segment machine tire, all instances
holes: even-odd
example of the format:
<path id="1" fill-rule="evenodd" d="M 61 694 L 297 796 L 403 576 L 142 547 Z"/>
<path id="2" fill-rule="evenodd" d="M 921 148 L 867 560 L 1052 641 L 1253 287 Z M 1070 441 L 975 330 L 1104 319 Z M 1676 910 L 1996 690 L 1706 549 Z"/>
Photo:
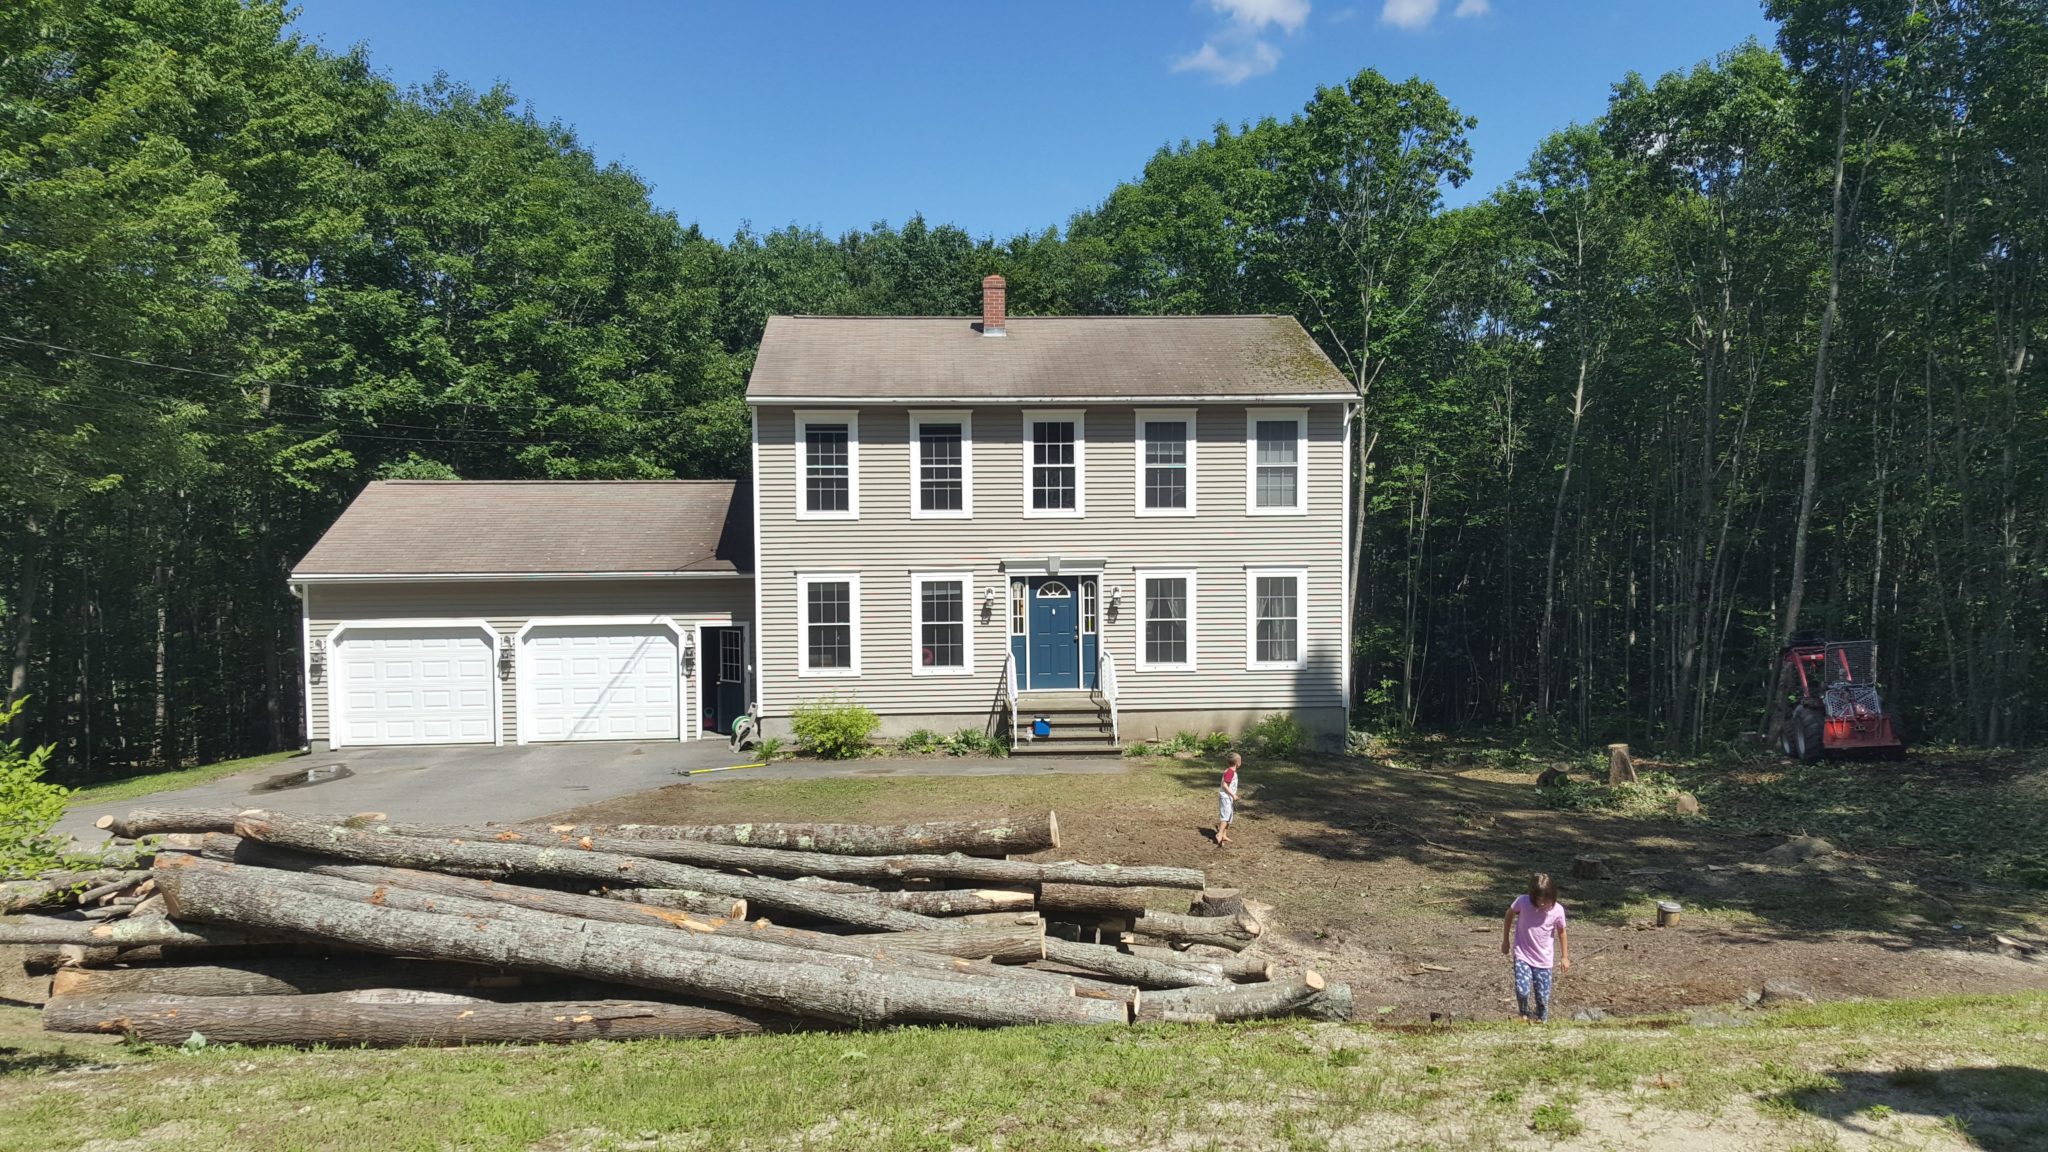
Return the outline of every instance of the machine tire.
<path id="1" fill-rule="evenodd" d="M 1801 706 L 1794 711 L 1791 721 L 1796 758 L 1803 763 L 1813 763 L 1820 760 L 1825 750 L 1823 724 L 1815 715 L 1811 709 Z"/>

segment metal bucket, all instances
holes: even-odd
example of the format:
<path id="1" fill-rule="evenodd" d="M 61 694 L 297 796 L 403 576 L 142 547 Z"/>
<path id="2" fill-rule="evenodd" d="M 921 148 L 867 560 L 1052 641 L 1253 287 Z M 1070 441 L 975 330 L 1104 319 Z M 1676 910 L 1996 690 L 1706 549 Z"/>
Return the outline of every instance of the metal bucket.
<path id="1" fill-rule="evenodd" d="M 1673 926 L 1679 923 L 1682 908 L 1679 903 L 1672 901 L 1660 901 L 1657 905 L 1657 913 L 1656 922 L 1658 927 L 1666 927 Z"/>

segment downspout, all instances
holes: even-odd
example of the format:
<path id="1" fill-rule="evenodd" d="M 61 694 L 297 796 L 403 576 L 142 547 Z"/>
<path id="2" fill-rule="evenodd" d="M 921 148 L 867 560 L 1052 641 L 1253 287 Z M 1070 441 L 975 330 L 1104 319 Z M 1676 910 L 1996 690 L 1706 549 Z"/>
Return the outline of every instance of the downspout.
<path id="1" fill-rule="evenodd" d="M 289 591 L 301 604 L 301 669 L 302 721 L 301 744 L 302 749 L 310 748 L 313 728 L 313 714 L 311 661 L 310 589 L 299 581 L 290 581 L 287 586 Z"/>

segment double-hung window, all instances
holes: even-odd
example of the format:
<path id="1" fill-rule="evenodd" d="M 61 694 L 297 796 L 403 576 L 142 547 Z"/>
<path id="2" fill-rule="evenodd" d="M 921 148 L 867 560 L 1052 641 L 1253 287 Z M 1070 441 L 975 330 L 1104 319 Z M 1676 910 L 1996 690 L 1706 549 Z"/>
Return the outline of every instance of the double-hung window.
<path id="1" fill-rule="evenodd" d="M 913 518 L 969 518 L 972 514 L 972 441 L 971 416 L 967 411 L 951 412 L 912 412 L 910 419 L 912 473 L 911 514 Z"/>
<path id="2" fill-rule="evenodd" d="M 858 418 L 855 413 L 811 411 L 796 414 L 797 515 L 799 519 L 857 519 L 859 515 L 859 441 Z"/>
<path id="3" fill-rule="evenodd" d="M 1252 669 L 1300 669 L 1304 663 L 1302 655 L 1306 572 L 1302 569 L 1274 569 L 1254 568 L 1247 570 L 1247 668 Z"/>
<path id="4" fill-rule="evenodd" d="M 1136 414 L 1137 514 L 1146 516 L 1193 515 L 1196 511 L 1196 417 L 1193 409 L 1159 410 L 1138 410 Z"/>
<path id="5" fill-rule="evenodd" d="M 799 674 L 808 677 L 856 676 L 860 674 L 860 582 L 856 574 L 798 574 Z"/>
<path id="6" fill-rule="evenodd" d="M 1306 512 L 1306 423 L 1306 408 L 1252 408 L 1247 410 L 1247 513 L 1253 515 L 1298 514 Z"/>
<path id="7" fill-rule="evenodd" d="M 1139 607 L 1139 648 L 1137 666 L 1139 670 L 1193 670 L 1196 661 L 1195 572 L 1184 571 L 1140 571 L 1136 573 Z"/>
<path id="8" fill-rule="evenodd" d="M 1043 411 L 1026 409 L 1024 415 L 1025 440 L 1024 515 L 1040 517 L 1062 516 L 1075 517 L 1083 515 L 1085 504 L 1085 427 L 1083 414 L 1076 411 Z"/>
<path id="9" fill-rule="evenodd" d="M 971 628 L 972 582 L 967 573 L 914 573 L 910 579 L 914 628 L 912 673 L 920 675 L 971 674 L 973 670 L 972 632 Z"/>

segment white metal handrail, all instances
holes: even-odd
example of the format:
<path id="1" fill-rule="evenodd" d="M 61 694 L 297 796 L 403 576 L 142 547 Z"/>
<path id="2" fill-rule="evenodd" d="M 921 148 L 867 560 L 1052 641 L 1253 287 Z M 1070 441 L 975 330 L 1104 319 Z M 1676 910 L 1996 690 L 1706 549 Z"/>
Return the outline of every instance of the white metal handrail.
<path id="1" fill-rule="evenodd" d="M 1113 655 L 1105 646 L 1099 651 L 1098 686 L 1109 708 L 1113 743 L 1120 744 L 1118 705 L 1118 685 L 1116 665 Z"/>
<path id="2" fill-rule="evenodd" d="M 1009 733 L 1013 751 L 1018 745 L 1018 733 L 1017 729 L 1018 717 L 1018 693 L 1016 679 L 1016 665 L 1014 653 L 1006 653 L 1003 677 L 1004 690 L 1009 708 Z"/>

